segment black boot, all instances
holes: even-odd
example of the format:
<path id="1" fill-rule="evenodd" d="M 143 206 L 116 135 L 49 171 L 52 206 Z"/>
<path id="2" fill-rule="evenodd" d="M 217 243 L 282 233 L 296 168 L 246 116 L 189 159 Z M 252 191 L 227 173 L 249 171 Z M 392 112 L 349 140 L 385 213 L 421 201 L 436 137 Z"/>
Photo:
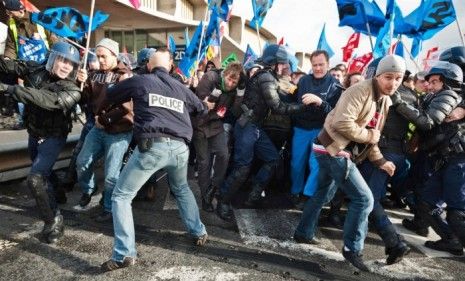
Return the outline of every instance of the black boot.
<path id="1" fill-rule="evenodd" d="M 431 249 L 447 252 L 451 253 L 451 254 L 460 256 L 464 254 L 463 249 L 463 247 L 460 242 L 456 239 L 447 239 L 449 240 L 443 239 L 441 239 L 437 241 L 427 241 L 425 242 L 425 246 Z"/>
<path id="2" fill-rule="evenodd" d="M 465 247 L 465 211 L 461 210 L 449 209 L 447 211 L 447 216 L 446 218 L 449 225 L 455 235 L 457 236 L 463 247 Z"/>
<path id="3" fill-rule="evenodd" d="M 262 186 L 258 184 L 254 184 L 252 187 L 252 189 L 247 199 L 244 203 L 245 206 L 250 207 L 256 207 L 261 198 L 261 195 L 263 191 L 263 187 Z"/>
<path id="4" fill-rule="evenodd" d="M 64 229 L 63 216 L 59 214 L 52 219 L 54 220 L 45 223 L 44 226 L 42 233 L 46 242 L 50 244 L 55 243 L 64 235 Z"/>
<path id="5" fill-rule="evenodd" d="M 421 236 L 426 237 L 430 234 L 429 233 L 428 226 L 426 225 L 421 223 L 419 219 L 415 215 L 414 219 L 403 219 L 402 221 L 402 225 L 407 229 Z"/>
<path id="6" fill-rule="evenodd" d="M 216 210 L 218 216 L 222 219 L 227 221 L 231 221 L 232 219 L 232 210 L 229 202 L 224 202 L 224 201 L 220 199 L 218 202 Z"/>
<path id="7" fill-rule="evenodd" d="M 214 210 L 212 202 L 217 188 L 212 185 L 211 185 L 209 186 L 208 186 L 205 192 L 204 196 L 202 196 L 202 209 L 205 211 L 209 212 L 213 212 Z"/>

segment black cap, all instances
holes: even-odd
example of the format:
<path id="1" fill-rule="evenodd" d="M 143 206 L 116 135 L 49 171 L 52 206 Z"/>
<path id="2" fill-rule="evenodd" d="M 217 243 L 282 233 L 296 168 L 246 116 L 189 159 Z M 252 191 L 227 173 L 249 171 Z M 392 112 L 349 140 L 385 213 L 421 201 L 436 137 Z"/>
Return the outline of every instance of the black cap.
<path id="1" fill-rule="evenodd" d="M 3 2 L 3 4 L 6 10 L 13 11 L 19 11 L 24 9 L 24 7 L 20 1 L 18 0 L 2 0 Z"/>

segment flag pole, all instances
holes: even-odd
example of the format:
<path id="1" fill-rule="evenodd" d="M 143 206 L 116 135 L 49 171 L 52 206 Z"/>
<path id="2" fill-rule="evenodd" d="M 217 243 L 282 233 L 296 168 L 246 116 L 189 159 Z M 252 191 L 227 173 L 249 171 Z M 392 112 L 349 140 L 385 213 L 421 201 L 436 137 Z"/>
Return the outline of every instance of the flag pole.
<path id="1" fill-rule="evenodd" d="M 463 46 L 465 47 L 464 33 L 463 33 L 459 23 L 458 20 L 458 18 L 456 18 L 456 22 L 460 37 L 461 41 Z"/>
<path id="2" fill-rule="evenodd" d="M 374 51 L 374 47 L 372 39 L 372 35 L 369 23 L 366 15 L 365 9 L 362 5 L 362 11 L 366 25 L 369 38 L 372 54 Z"/>
<path id="3" fill-rule="evenodd" d="M 86 47 L 84 51 L 83 64 L 84 62 L 84 69 L 87 68 L 87 64 L 86 64 L 88 56 L 88 52 L 90 44 L 90 39 L 92 27 L 93 19 L 95 4 L 95 0 L 92 0 L 91 4 L 91 8 L 89 18 L 89 25 L 87 34 Z M 82 82 L 80 88 L 81 92 L 82 91 L 84 86 L 84 82 Z"/>
<path id="4" fill-rule="evenodd" d="M 259 33 L 259 29 L 257 20 L 256 19 L 255 24 L 256 30 L 258 42 L 259 48 L 259 53 L 261 57 L 262 51 L 262 47 Z"/>
<path id="5" fill-rule="evenodd" d="M 209 15 L 210 8 L 208 5 L 207 8 L 204 18 L 204 26 L 202 26 L 201 34 L 198 51 L 197 58 L 194 71 L 194 75 L 196 75 L 196 71 L 197 73 L 199 63 L 202 44 L 202 42 L 204 38 L 205 28 L 205 24 Z"/>
<path id="6" fill-rule="evenodd" d="M 403 42 L 401 38 L 400 37 L 398 42 L 402 42 L 401 43 L 404 49 L 408 54 L 411 60 L 412 60 L 416 67 L 418 71 L 421 71 L 421 69 L 418 64 L 415 60 L 411 53 L 407 48 Z M 397 49 L 397 46 L 396 47 Z"/>

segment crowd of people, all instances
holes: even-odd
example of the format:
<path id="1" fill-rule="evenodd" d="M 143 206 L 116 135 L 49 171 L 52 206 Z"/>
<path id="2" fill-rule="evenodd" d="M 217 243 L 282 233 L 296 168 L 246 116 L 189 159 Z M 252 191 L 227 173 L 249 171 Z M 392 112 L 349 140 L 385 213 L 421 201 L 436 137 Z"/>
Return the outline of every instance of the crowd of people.
<path id="1" fill-rule="evenodd" d="M 437 241 L 427 241 L 424 246 L 462 256 L 465 243 L 465 110 L 464 94 L 465 46 L 446 49 L 432 69 L 411 74 L 402 56 L 390 55 L 374 60 L 363 73 L 348 73 L 344 63 L 331 68 L 327 51 L 317 50 L 310 54 L 311 73 L 291 72 L 288 52 L 283 45 L 269 44 L 254 64 L 229 63 L 223 70 L 211 62 L 203 63 L 191 79 L 177 73 L 170 50 L 164 48 L 139 50 L 136 61 L 126 54 L 121 54 L 118 43 L 107 37 L 98 41 L 89 55 L 85 67 L 81 67 L 82 56 L 74 45 L 42 32 L 28 20 L 26 11 L 18 0 L 4 0 L 4 6 L 10 18 L 9 43 L 0 60 L 0 98 L 25 105 L 22 122 L 29 135 L 29 149 L 32 165 L 27 181 L 44 223 L 42 234 L 47 243 L 56 243 L 64 235 L 64 221 L 57 204 L 67 201 L 64 193 L 77 183 L 82 193 L 76 208 L 85 211 L 97 190 L 93 167 L 102 158 L 104 163 L 104 183 L 102 195 L 102 212 L 95 220 L 113 223 L 115 242 L 111 259 L 102 264 L 102 270 L 109 271 L 133 265 L 136 261 L 135 234 L 131 203 L 137 195 L 156 183 L 155 173 L 162 169 L 167 173 L 170 189 L 177 202 L 183 223 L 197 246 L 207 243 L 208 234 L 187 179 L 189 163 L 195 158 L 198 184 L 201 192 L 200 205 L 204 212 L 215 212 L 222 220 L 234 220 L 233 207 L 255 208 L 260 206 L 264 192 L 272 182 L 287 193 L 295 208 L 303 210 L 293 238 L 297 243 L 312 244 L 321 243 L 315 235 L 322 207 L 329 203 L 330 210 L 325 222 L 343 229 L 343 257 L 360 270 L 370 271 L 361 256 L 369 223 L 384 242 L 387 265 L 398 262 L 412 250 L 392 224 L 384 208 L 391 204 L 411 210 L 415 216 L 402 222 L 405 227 L 421 236 L 428 236 L 429 226 L 442 238 Z M 72 114 L 78 104 L 87 117 L 66 177 L 60 181 L 54 175 L 52 168 L 73 125 Z M 42 63 L 24 60 L 17 56 L 17 38 L 10 28 L 16 23 L 16 35 L 42 38 L 50 43 L 47 59 Z M 231 205 L 239 190 L 246 187 L 249 195 L 238 205 Z M 289 157 L 283 157 L 282 150 L 289 150 Z M 348 212 L 340 211 L 345 203 Z M 391 198 L 386 196 L 389 187 Z"/>

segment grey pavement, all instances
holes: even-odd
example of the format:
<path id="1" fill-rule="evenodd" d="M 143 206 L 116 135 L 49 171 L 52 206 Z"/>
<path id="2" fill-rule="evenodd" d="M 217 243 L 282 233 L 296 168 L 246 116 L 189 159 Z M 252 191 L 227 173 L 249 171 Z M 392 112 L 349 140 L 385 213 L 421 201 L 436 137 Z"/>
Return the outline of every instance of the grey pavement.
<path id="1" fill-rule="evenodd" d="M 390 215 L 396 225 L 412 247 L 412 253 L 398 264 L 387 266 L 385 262 L 384 247 L 379 237 L 373 233 L 368 234 L 364 256 L 374 273 L 359 273 L 345 261 L 340 253 L 342 233 L 339 229 L 321 227 L 317 236 L 324 242 L 318 246 L 297 244 L 291 238 L 300 216 L 300 211 L 284 209 L 235 209 L 235 222 L 228 223 L 220 219 L 214 214 L 201 211 L 201 216 L 209 234 L 209 240 L 205 247 L 197 247 L 186 233 L 179 217 L 177 207 L 168 190 L 166 181 L 162 179 L 156 191 L 156 200 L 152 202 L 133 202 L 138 258 L 135 266 L 109 273 L 102 273 L 98 266 L 110 257 L 113 241 L 111 223 L 96 223 L 93 219 L 101 210 L 98 204 L 101 195 L 94 196 L 89 209 L 85 211 L 76 211 L 73 207 L 79 201 L 80 193 L 76 188 L 68 196 L 68 203 L 61 206 L 65 218 L 66 230 L 64 238 L 55 245 L 44 244 L 39 240 L 42 225 L 23 180 L 0 185 L 0 280 L 213 280 L 462 280 L 464 259 L 435 251 L 429 250 L 422 246 L 425 240 L 402 228 L 400 219 L 412 216 L 404 210 L 391 211 Z M 199 192 L 195 179 L 190 179 L 190 185 L 198 200 Z M 438 239 L 432 235 L 429 239 Z"/>

